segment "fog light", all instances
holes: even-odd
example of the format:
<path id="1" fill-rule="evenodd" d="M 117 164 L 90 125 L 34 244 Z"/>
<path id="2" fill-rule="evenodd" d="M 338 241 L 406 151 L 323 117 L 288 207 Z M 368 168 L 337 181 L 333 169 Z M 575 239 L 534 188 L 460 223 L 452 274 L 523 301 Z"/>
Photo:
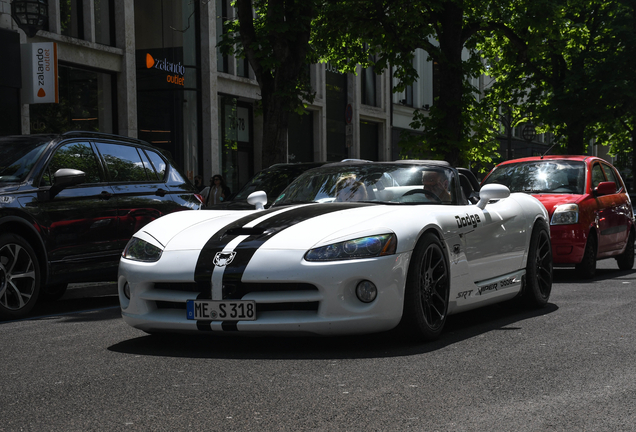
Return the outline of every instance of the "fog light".
<path id="1" fill-rule="evenodd" d="M 129 299 L 130 299 L 130 287 L 128 283 L 129 282 L 126 282 L 123 288 L 123 292 L 126 298 Z"/>
<path id="2" fill-rule="evenodd" d="M 365 303 L 369 303 L 375 300 L 377 296 L 377 288 L 372 282 L 365 280 L 357 284 L 356 290 L 356 294 L 359 300 Z"/>

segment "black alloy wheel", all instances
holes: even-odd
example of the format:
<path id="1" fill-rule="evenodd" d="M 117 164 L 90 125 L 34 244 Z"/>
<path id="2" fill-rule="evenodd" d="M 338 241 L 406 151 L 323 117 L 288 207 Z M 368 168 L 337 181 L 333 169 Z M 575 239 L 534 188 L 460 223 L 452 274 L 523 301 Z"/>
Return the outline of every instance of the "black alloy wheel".
<path id="1" fill-rule="evenodd" d="M 449 299 L 450 284 L 449 265 L 440 240 L 437 236 L 427 232 L 420 240 L 413 254 L 407 277 L 403 318 L 402 323 L 404 331 L 419 340 L 431 340 L 437 338 L 441 333 L 446 322 Z"/>
<path id="2" fill-rule="evenodd" d="M 631 270 L 633 267 L 635 259 L 635 246 L 634 244 L 635 240 L 634 235 L 634 231 L 632 230 L 629 235 L 627 244 L 623 253 L 616 258 L 619 269 L 624 270 Z"/>
<path id="3" fill-rule="evenodd" d="M 34 250 L 22 237 L 12 234 L 0 235 L 0 319 L 18 319 L 29 313 L 37 301 L 40 287 L 40 272 L 38 260 Z"/>
<path id="4" fill-rule="evenodd" d="M 598 244 L 596 236 L 593 232 L 589 234 L 584 253 L 581 263 L 577 264 L 575 268 L 582 278 L 586 279 L 590 279 L 594 277 L 596 270 L 596 260 Z"/>
<path id="5" fill-rule="evenodd" d="M 542 307 L 546 305 L 550 296 L 553 278 L 552 249 L 548 228 L 542 223 L 537 223 L 533 230 L 527 260 L 525 282 L 526 284 L 523 296 L 524 303 L 528 306 L 535 307 Z"/>

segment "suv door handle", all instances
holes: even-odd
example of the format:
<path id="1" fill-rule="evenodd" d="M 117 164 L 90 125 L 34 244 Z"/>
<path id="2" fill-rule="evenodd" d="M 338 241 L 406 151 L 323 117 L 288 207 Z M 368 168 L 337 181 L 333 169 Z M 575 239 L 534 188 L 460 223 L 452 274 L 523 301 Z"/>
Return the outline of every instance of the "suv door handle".
<path id="1" fill-rule="evenodd" d="M 112 194 L 106 191 L 102 191 L 99 197 L 100 199 L 105 200 L 109 200 L 112 196 Z"/>
<path id="2" fill-rule="evenodd" d="M 164 197 L 166 195 L 167 191 L 161 188 L 159 188 L 155 193 L 155 195 L 162 197 Z"/>

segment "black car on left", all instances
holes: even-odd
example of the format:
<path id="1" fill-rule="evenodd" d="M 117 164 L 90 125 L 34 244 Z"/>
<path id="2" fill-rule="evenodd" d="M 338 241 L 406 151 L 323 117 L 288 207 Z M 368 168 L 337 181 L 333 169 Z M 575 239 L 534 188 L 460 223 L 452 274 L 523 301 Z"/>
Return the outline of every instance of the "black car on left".
<path id="1" fill-rule="evenodd" d="M 87 132 L 68 132 L 63 134 L 7 136 L 0 138 L 0 319 L 15 319 L 25 316 L 39 300 L 55 300 L 63 295 L 69 283 L 115 280 L 120 256 L 131 236 L 147 223 L 165 214 L 186 209 L 200 209 L 202 200 L 192 185 L 179 171 L 169 156 L 144 141 L 113 135 Z"/>

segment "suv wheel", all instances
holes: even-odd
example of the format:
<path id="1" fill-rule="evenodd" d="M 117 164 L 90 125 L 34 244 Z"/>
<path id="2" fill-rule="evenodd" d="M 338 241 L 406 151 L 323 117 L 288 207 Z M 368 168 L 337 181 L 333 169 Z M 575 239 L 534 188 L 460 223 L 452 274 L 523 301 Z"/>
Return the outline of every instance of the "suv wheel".
<path id="1" fill-rule="evenodd" d="M 0 319 L 16 319 L 22 317 L 31 311 L 37 301 L 40 288 L 40 270 L 38 260 L 34 250 L 22 237 L 12 234 L 0 235 Z"/>

